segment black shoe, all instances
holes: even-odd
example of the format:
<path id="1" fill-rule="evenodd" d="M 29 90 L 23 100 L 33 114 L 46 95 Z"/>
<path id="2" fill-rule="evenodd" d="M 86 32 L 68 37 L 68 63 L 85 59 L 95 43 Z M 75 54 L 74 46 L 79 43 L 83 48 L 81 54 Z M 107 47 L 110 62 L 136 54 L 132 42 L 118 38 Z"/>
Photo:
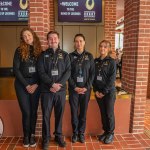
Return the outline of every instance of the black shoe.
<path id="1" fill-rule="evenodd" d="M 107 132 L 102 133 L 104 134 L 98 136 L 98 140 L 102 142 L 104 142 L 105 138 L 106 138 Z"/>
<path id="2" fill-rule="evenodd" d="M 73 134 L 72 139 L 72 143 L 76 143 L 78 139 L 78 135 L 77 134 Z"/>
<path id="3" fill-rule="evenodd" d="M 57 144 L 61 147 L 66 147 L 66 143 L 63 138 L 64 137 L 61 137 L 55 136 L 55 140 Z"/>
<path id="4" fill-rule="evenodd" d="M 104 141 L 105 144 L 109 144 L 113 142 L 114 137 L 114 133 L 108 133 L 106 136 L 105 140 Z"/>
<path id="5" fill-rule="evenodd" d="M 84 143 L 85 143 L 85 139 L 84 134 L 79 134 L 79 142 Z"/>
<path id="6" fill-rule="evenodd" d="M 33 133 L 30 138 L 30 147 L 35 147 L 36 145 L 35 135 Z"/>
<path id="7" fill-rule="evenodd" d="M 29 146 L 29 137 L 24 137 L 23 140 L 23 147 L 28 148 Z"/>
<path id="8" fill-rule="evenodd" d="M 48 150 L 49 146 L 49 140 L 46 139 L 42 141 L 42 149 L 44 150 Z"/>

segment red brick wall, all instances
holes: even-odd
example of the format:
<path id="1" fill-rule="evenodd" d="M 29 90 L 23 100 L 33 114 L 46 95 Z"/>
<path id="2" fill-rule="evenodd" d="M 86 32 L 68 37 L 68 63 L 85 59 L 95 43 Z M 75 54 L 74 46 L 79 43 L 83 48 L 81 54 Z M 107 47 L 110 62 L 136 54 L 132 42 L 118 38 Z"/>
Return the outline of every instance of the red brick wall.
<path id="1" fill-rule="evenodd" d="M 105 0 L 104 9 L 104 26 L 105 30 L 104 28 L 105 34 L 105 39 L 109 40 L 111 42 L 112 46 L 112 51 L 116 50 L 115 49 L 115 35 L 116 19 L 116 0 Z"/>
<path id="2" fill-rule="evenodd" d="M 150 20 L 149 22 L 150 16 L 150 2 L 147 0 L 125 0 L 125 14 L 124 18 L 125 22 L 124 33 L 124 44 L 123 65 L 123 74 L 122 72 L 123 77 L 122 84 L 124 89 L 129 92 L 132 93 L 131 114 L 130 123 L 130 132 L 139 133 L 139 132 L 143 132 L 144 126 L 144 117 L 146 101 L 147 89 L 148 74 L 149 62 L 149 52 L 150 30 Z"/>
<path id="3" fill-rule="evenodd" d="M 46 35 L 49 31 L 54 29 L 54 7 L 53 0 L 30 0 L 29 3 L 29 25 L 38 35 L 42 44 L 43 49 L 44 49 L 48 46 L 47 45 Z"/>
<path id="4" fill-rule="evenodd" d="M 54 30 L 55 29 L 54 24 L 55 26 L 54 20 L 55 22 L 55 15 L 54 4 L 54 0 L 49 0 L 50 2 L 50 7 L 49 5 L 50 9 L 49 13 L 50 17 L 50 30 Z"/>

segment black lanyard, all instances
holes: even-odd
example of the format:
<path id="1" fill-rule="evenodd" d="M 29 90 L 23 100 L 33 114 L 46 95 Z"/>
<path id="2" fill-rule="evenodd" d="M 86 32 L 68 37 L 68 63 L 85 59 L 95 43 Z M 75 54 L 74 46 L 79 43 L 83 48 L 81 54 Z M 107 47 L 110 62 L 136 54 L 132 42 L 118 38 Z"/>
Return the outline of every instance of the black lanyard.
<path id="1" fill-rule="evenodd" d="M 84 56 L 82 56 L 78 58 L 79 66 L 81 67 L 83 63 L 83 62 L 85 59 L 85 51 L 83 55 Z"/>
<path id="2" fill-rule="evenodd" d="M 83 61 L 85 60 L 85 51 L 82 56 L 79 58 L 78 57 L 79 67 L 79 71 L 78 72 L 81 77 L 83 73 L 82 68 Z"/>
<path id="3" fill-rule="evenodd" d="M 102 61 L 104 60 L 100 60 L 99 62 L 98 60 L 98 66 L 97 64 L 99 75 L 101 74 L 101 71 L 103 67 L 104 62 Z"/>
<path id="4" fill-rule="evenodd" d="M 55 70 L 57 68 L 58 58 L 58 54 L 55 54 L 57 55 L 55 60 L 55 56 L 54 57 L 55 53 L 52 57 L 51 55 L 52 61 L 52 63 Z"/>

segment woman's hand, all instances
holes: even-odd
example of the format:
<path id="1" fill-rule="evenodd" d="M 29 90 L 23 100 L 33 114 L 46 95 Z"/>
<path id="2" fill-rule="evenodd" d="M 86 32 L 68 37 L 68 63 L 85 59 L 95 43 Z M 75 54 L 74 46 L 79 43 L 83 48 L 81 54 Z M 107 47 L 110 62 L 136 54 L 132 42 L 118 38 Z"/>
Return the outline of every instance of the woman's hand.
<path id="1" fill-rule="evenodd" d="M 32 92 L 31 94 L 33 94 L 36 90 L 38 86 L 37 84 L 33 84 L 32 86 L 31 84 Z"/>
<path id="2" fill-rule="evenodd" d="M 30 85 L 26 86 L 26 91 L 27 89 L 28 93 L 33 94 L 37 88 L 39 86 L 36 84 L 32 84 L 34 85 Z"/>
<path id="3" fill-rule="evenodd" d="M 31 85 L 30 85 L 26 86 L 26 88 L 27 92 L 31 94 L 32 90 Z"/>

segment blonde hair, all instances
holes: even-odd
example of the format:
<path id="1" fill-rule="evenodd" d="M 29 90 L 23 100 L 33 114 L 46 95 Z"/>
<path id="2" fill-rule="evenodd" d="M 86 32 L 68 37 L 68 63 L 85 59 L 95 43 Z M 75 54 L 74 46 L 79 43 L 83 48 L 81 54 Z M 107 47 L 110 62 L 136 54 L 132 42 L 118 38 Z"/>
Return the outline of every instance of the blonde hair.
<path id="1" fill-rule="evenodd" d="M 111 48 L 111 42 L 107 40 L 102 40 L 99 44 L 99 48 L 101 44 L 104 43 L 108 46 L 109 46 L 110 50 Z"/>
<path id="2" fill-rule="evenodd" d="M 101 44 L 104 43 L 109 47 L 108 56 L 109 56 L 114 59 L 116 59 L 116 52 L 112 50 L 111 49 L 111 42 L 107 40 L 104 40 L 99 43 L 99 48 Z"/>

